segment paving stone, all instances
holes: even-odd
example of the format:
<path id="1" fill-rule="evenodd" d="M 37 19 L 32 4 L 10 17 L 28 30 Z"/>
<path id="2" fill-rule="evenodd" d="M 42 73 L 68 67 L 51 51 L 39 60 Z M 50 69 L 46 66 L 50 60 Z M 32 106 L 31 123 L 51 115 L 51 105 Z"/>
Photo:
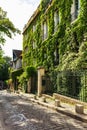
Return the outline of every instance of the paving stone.
<path id="1" fill-rule="evenodd" d="M 13 93 L 13 95 L 9 94 L 5 95 L 7 94 L 2 93 L 2 97 L 0 98 L 2 101 L 0 109 L 0 111 L 2 107 L 3 108 L 4 114 L 7 117 L 6 120 L 8 122 L 8 126 L 10 124 L 12 126 L 12 130 L 87 130 L 87 123 L 84 123 L 68 116 L 61 113 L 59 113 L 53 110 L 37 104 L 38 103 L 32 103 L 34 102 L 24 99 L 23 99 L 16 95 L 16 97 Z M 16 117 L 18 119 L 14 126 L 14 123 L 16 121 Z M 13 117 L 15 117 L 14 120 L 14 122 L 13 121 Z"/>

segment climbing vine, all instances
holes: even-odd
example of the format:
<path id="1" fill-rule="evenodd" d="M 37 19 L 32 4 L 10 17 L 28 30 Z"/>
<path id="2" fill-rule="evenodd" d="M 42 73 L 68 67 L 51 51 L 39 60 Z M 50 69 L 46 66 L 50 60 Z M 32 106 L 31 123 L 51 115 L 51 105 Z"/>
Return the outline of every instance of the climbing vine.
<path id="1" fill-rule="evenodd" d="M 87 1 L 85 0 L 80 0 L 80 9 L 78 17 L 72 24 L 71 19 L 71 8 L 73 1 L 74 0 L 42 0 L 38 9 L 36 10 L 39 12 L 37 16 L 29 25 L 29 26 L 23 33 L 23 51 L 24 49 L 23 56 L 23 64 L 27 66 L 35 66 L 33 67 L 43 66 L 48 70 L 53 70 L 55 65 L 54 62 L 55 57 L 54 54 L 54 53 L 57 48 L 57 52 L 59 56 L 59 61 L 56 67 L 59 70 L 73 69 L 77 69 L 82 68 L 82 64 L 85 64 L 86 62 L 87 50 L 87 38 L 86 40 L 87 32 L 87 8 L 86 10 L 87 5 Z M 57 10 L 59 13 L 60 21 L 58 24 L 57 30 L 58 31 L 54 32 L 54 12 Z M 43 40 L 43 22 L 46 21 L 48 26 L 48 35 L 47 39 Z M 33 33 L 33 25 L 37 26 L 36 27 L 35 31 Z M 35 48 L 33 48 L 33 44 L 35 43 Z M 26 49 L 26 48 L 28 48 L 27 52 Z"/>

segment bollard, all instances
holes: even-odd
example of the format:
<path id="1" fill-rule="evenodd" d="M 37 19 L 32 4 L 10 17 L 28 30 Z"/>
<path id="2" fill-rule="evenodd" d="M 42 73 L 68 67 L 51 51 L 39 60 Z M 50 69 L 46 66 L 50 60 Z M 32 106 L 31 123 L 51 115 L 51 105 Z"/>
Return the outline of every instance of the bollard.
<path id="1" fill-rule="evenodd" d="M 76 104 L 75 107 L 75 111 L 80 114 L 83 114 L 84 112 L 84 106 L 80 104 Z"/>
<path id="2" fill-rule="evenodd" d="M 46 102 L 46 98 L 44 97 L 42 97 L 41 100 L 42 102 Z"/>
<path id="3" fill-rule="evenodd" d="M 57 100 L 56 98 L 55 102 L 55 106 L 58 107 L 60 106 L 60 100 Z"/>

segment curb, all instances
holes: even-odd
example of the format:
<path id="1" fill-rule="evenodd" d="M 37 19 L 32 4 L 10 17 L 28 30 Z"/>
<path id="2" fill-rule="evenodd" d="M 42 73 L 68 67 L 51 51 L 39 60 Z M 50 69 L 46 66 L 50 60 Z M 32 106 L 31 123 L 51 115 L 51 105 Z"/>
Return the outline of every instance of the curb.
<path id="1" fill-rule="evenodd" d="M 87 123 L 87 115 L 85 114 L 80 114 L 72 112 L 61 107 L 56 107 L 53 105 L 51 105 L 45 102 L 38 101 L 37 99 L 35 100 L 36 99 L 31 99 L 22 94 L 20 95 L 19 93 L 18 96 L 29 101 L 31 101 L 38 104 L 51 109 L 56 111 L 60 113 L 71 117 L 80 121 Z"/>

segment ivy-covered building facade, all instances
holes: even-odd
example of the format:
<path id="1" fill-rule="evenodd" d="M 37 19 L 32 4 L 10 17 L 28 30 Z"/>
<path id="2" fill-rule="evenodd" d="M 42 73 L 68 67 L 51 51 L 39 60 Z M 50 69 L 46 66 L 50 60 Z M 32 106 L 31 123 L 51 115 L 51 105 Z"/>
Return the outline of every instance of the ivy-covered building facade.
<path id="1" fill-rule="evenodd" d="M 47 69 L 51 68 L 51 69 L 55 67 L 53 66 L 59 66 L 59 69 L 63 70 L 68 68 L 73 69 L 81 67 L 82 63 L 84 64 L 86 59 L 84 58 L 85 54 L 82 54 L 86 52 L 83 48 L 87 49 L 86 48 L 86 31 L 87 25 L 86 27 L 87 19 L 86 13 L 87 15 L 86 8 L 87 2 L 83 0 L 57 0 L 42 0 L 42 1 L 35 12 L 34 13 L 31 17 L 28 22 L 25 26 L 23 30 L 23 65 L 32 65 L 36 67 L 39 66 L 43 66 L 47 68 Z"/>
<path id="2" fill-rule="evenodd" d="M 69 70 L 74 71 L 86 69 L 87 63 L 87 8 L 86 10 L 87 5 L 87 1 L 85 0 L 42 0 L 40 4 L 29 20 L 27 24 L 25 26 L 23 30 L 23 67 L 29 66 L 33 66 L 37 68 L 39 66 L 43 66 L 46 70 L 48 72 L 55 71 L 53 70 L 60 71 L 65 71 Z"/>

